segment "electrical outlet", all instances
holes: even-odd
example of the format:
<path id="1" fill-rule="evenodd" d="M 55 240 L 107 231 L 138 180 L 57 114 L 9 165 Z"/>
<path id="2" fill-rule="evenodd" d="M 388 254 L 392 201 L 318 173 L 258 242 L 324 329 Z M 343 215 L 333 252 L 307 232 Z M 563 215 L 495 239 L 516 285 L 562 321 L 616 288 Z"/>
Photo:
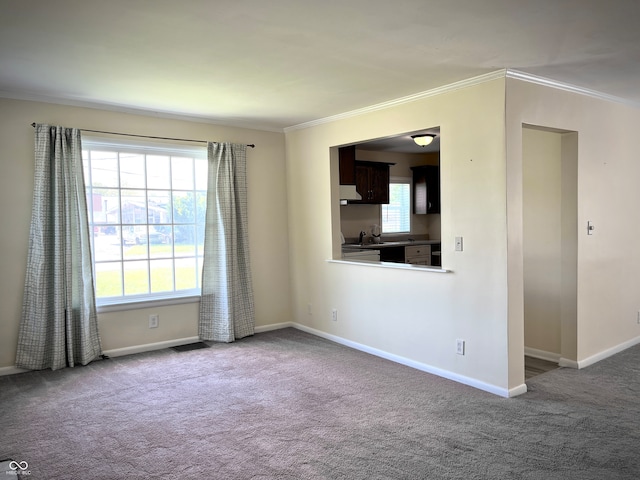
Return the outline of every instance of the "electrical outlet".
<path id="1" fill-rule="evenodd" d="M 338 314 L 337 309 L 333 309 L 332 312 L 332 321 L 337 322 L 338 320 Z"/>
<path id="2" fill-rule="evenodd" d="M 151 314 L 153 315 L 149 315 L 149 328 L 157 328 L 159 325 L 159 315 L 157 314 Z"/>
<path id="3" fill-rule="evenodd" d="M 457 339 L 456 342 L 456 353 L 459 355 L 465 355 L 465 341 L 462 339 Z"/>

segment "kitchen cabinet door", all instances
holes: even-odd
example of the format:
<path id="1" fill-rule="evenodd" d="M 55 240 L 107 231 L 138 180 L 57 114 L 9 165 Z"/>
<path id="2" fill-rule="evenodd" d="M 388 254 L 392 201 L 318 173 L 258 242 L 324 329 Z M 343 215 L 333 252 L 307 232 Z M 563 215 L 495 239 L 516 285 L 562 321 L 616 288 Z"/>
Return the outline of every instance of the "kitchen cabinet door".
<path id="1" fill-rule="evenodd" d="M 405 247 L 405 263 L 417 265 L 424 265 L 428 266 L 431 265 L 431 245 L 421 245 L 419 246 L 409 246 Z"/>
<path id="2" fill-rule="evenodd" d="M 380 204 L 389 204 L 389 186 L 390 178 L 388 165 L 379 166 L 371 167 L 369 175 L 370 175 L 371 203 Z"/>
<path id="3" fill-rule="evenodd" d="M 354 201 L 349 201 L 349 203 L 362 204 L 389 204 L 389 164 L 380 162 L 368 162 L 356 161 L 356 190 L 362 196 L 362 200 Z"/>
<path id="4" fill-rule="evenodd" d="M 405 247 L 401 246 L 396 247 L 385 247 L 380 249 L 380 261 L 385 262 L 401 263 L 405 263 Z"/>
<path id="5" fill-rule="evenodd" d="M 361 195 L 362 199 L 360 200 L 350 200 L 349 203 L 365 204 L 370 203 L 371 195 L 370 189 L 369 187 L 370 183 L 369 178 L 369 168 L 365 165 L 359 164 L 361 163 L 356 163 L 355 169 L 356 191 Z"/>
<path id="6" fill-rule="evenodd" d="M 424 166 L 412 167 L 413 173 L 414 191 L 413 206 L 414 214 L 433 214 L 440 213 L 440 170 L 439 166 L 429 166 Z"/>
<path id="7" fill-rule="evenodd" d="M 356 155 L 355 146 L 349 146 L 345 147 L 339 148 L 339 171 L 340 185 L 356 185 L 356 178 L 355 155 Z"/>

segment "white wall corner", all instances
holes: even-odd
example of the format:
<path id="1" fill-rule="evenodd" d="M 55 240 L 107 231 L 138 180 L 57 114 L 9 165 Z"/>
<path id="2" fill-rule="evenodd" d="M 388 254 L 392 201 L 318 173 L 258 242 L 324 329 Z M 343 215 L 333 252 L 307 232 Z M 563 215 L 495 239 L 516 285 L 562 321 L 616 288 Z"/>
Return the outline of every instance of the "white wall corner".
<path id="1" fill-rule="evenodd" d="M 528 391 L 526 383 L 524 383 L 514 388 L 510 389 L 509 388 L 508 395 L 509 398 L 524 394 Z"/>
<path id="2" fill-rule="evenodd" d="M 561 367 L 572 368 L 576 369 L 580 368 L 579 363 L 573 360 L 568 359 L 564 358 L 560 358 L 557 364 Z"/>
<path id="3" fill-rule="evenodd" d="M 283 322 L 281 323 L 273 324 L 261 326 L 256 326 L 255 329 L 255 333 L 260 333 L 287 328 L 293 327 L 295 323 L 291 322 Z"/>

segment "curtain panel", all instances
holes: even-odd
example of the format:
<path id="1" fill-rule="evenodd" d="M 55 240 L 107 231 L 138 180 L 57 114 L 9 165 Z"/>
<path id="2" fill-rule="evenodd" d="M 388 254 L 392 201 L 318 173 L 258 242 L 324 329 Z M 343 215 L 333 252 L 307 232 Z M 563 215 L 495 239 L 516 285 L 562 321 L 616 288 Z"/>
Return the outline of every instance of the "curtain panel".
<path id="1" fill-rule="evenodd" d="M 101 355 L 101 346 L 97 323 L 86 193 L 84 182 L 80 130 L 39 124 L 35 128 L 35 166 L 33 202 L 22 316 L 20 326 L 16 360 L 17 367 L 35 370 L 48 368 L 57 369 L 78 364 L 85 365 Z"/>
<path id="2" fill-rule="evenodd" d="M 201 339 L 223 342 L 230 342 L 254 334 L 255 320 L 248 241 L 246 166 L 246 145 L 209 142 L 208 147 L 208 185 L 202 283 L 202 291 L 199 320 L 199 335 Z"/>

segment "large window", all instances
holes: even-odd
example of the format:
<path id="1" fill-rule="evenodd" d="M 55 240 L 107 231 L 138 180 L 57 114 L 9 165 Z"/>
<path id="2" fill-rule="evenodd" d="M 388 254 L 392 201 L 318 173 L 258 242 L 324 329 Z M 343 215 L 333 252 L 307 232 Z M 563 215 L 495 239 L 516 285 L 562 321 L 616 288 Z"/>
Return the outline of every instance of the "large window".
<path id="1" fill-rule="evenodd" d="M 83 139 L 83 157 L 92 242 L 97 305 L 197 295 L 200 291 L 206 200 L 207 164 L 205 148 L 112 143 L 91 139 Z"/>
<path id="2" fill-rule="evenodd" d="M 410 219 L 411 215 L 411 199 L 410 195 L 411 189 L 411 178 L 402 178 L 392 177 L 390 181 L 389 190 L 389 204 L 381 204 L 381 228 L 383 234 L 396 233 L 409 233 L 411 230 Z"/>

